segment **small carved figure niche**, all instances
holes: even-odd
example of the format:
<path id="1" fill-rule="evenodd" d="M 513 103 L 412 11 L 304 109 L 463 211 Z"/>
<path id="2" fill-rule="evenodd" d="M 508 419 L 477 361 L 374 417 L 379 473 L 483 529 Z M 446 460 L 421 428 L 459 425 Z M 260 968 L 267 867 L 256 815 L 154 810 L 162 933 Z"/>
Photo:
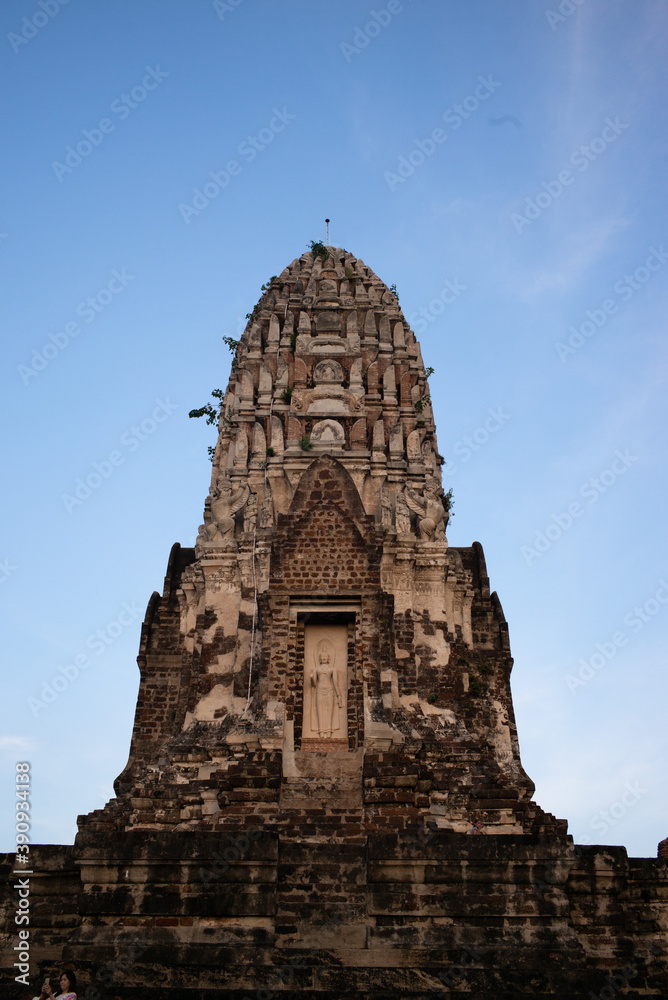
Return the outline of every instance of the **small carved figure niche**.
<path id="1" fill-rule="evenodd" d="M 303 726 L 302 731 L 302 740 L 331 741 L 335 743 L 348 740 L 347 725 L 348 673 L 347 625 L 306 625 L 304 632 Z"/>

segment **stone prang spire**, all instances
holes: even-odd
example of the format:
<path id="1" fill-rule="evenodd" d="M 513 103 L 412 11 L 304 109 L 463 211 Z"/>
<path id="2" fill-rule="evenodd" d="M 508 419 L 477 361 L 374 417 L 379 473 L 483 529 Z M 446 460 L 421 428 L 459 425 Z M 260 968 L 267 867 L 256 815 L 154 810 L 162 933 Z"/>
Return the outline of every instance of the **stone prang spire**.
<path id="1" fill-rule="evenodd" d="M 327 759 L 308 755 L 334 753 L 359 795 L 358 829 L 425 826 L 466 833 L 477 817 L 497 833 L 566 829 L 531 803 L 532 784 L 521 767 L 509 685 L 511 664 L 506 623 L 496 594 L 490 594 L 482 548 L 449 549 L 446 537 L 450 499 L 444 495 L 429 388 L 419 346 L 402 313 L 396 295 L 361 261 L 342 249 L 322 248 L 321 254 L 306 253 L 269 282 L 239 343 L 222 405 L 209 494 L 195 549 L 173 549 L 164 593 L 150 600 L 139 659 L 142 681 L 129 764 L 117 784 L 120 799 L 110 807 L 127 828 L 186 828 L 211 829 L 240 812 L 218 795 L 214 814 L 204 804 L 197 769 L 183 768 L 183 755 L 202 747 L 221 768 L 255 768 L 257 754 L 273 759 L 285 786 L 332 788 Z M 134 789 L 146 800 L 153 782 L 168 783 L 178 760 L 178 784 L 170 810 L 127 809 Z M 433 759 L 433 768 L 409 794 L 390 793 L 418 753 Z M 383 794 L 364 785 L 365 766 L 382 751 L 388 782 Z M 276 797 L 270 785 L 264 806 L 258 789 L 252 812 L 273 815 Z M 324 772 L 312 777 L 317 760 Z"/>
<path id="2" fill-rule="evenodd" d="M 273 997 L 277 1000 L 417 1000 L 421 997 L 516 998 L 667 997 L 668 861 L 628 858 L 623 847 L 575 847 L 565 825 L 532 802 L 533 785 L 521 766 L 509 681 L 512 664 L 506 620 L 496 593 L 491 593 L 481 546 L 448 547 L 449 498 L 443 491 L 426 368 L 394 294 L 364 263 L 344 250 L 315 246 L 269 282 L 239 343 L 221 410 L 209 493 L 195 545 L 172 548 L 163 590 L 150 597 L 138 657 L 141 679 L 129 760 L 106 807 L 81 818 L 74 847 L 30 847 L 30 955 L 36 988 L 61 959 L 76 970 L 78 995 L 143 1000 Z M 28 996 L 14 981 L 17 950 L 14 858 L 3 858 L 7 997 Z"/>

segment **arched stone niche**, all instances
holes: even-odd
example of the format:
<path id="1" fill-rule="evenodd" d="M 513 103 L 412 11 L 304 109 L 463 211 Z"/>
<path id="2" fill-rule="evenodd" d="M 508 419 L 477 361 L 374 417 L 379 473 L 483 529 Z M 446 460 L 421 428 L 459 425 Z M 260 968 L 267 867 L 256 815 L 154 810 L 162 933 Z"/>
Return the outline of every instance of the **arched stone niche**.
<path id="1" fill-rule="evenodd" d="M 312 426 L 310 437 L 311 442 L 314 448 L 328 452 L 337 451 L 342 451 L 345 446 L 345 433 L 341 424 L 337 421 L 330 419 L 318 421 Z"/>
<path id="2" fill-rule="evenodd" d="M 315 385 L 339 385 L 343 382 L 344 376 L 344 372 L 341 364 L 334 360 L 329 359 L 324 361 L 319 362 L 315 367 L 313 375 Z"/>
<path id="3" fill-rule="evenodd" d="M 306 624 L 304 631 L 304 663 L 302 740 L 318 740 L 348 741 L 347 711 L 348 680 L 348 637 L 347 626 L 343 624 Z"/>

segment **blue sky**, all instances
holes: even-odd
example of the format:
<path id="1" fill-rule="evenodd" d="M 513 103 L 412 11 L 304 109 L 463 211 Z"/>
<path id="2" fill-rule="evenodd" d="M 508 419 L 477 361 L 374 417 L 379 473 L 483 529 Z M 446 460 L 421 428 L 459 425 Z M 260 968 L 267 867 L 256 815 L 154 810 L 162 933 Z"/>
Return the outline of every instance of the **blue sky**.
<path id="1" fill-rule="evenodd" d="M 445 486 L 455 490 L 451 545 L 481 544 L 509 623 L 515 664 L 512 679 L 522 756 L 541 807 L 565 818 L 578 842 L 624 844 L 632 855 L 652 856 L 668 829 L 665 714 L 668 563 L 665 538 L 667 225 L 666 10 L 661 0 L 536 0 L 312 4 L 304 0 L 118 0 L 114 3 L 11 0 L 0 11 L 4 144 L 0 222 L 5 450 L 0 582 L 5 613 L 0 795 L 4 801 L 1 849 L 11 850 L 15 761 L 32 762 L 34 843 L 72 842 L 77 814 L 102 806 L 127 758 L 138 680 L 135 660 L 145 604 L 162 583 L 171 544 L 193 545 L 209 481 L 211 431 L 186 415 L 228 380 L 230 357 L 220 337 L 238 337 L 265 281 L 324 235 L 324 217 L 331 218 L 330 242 L 354 252 L 396 289 L 429 366 Z M 43 710 L 30 702 L 74 663 L 62 692 Z M 96 472 L 101 483 L 75 504 L 77 482 Z"/>

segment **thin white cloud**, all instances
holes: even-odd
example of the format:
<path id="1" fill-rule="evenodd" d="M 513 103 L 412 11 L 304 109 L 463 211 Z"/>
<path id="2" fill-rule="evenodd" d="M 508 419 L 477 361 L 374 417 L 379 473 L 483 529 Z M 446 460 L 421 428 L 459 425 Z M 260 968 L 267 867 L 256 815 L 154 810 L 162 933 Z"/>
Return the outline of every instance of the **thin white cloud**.
<path id="1" fill-rule="evenodd" d="M 554 259 L 559 263 L 537 270 L 532 274 L 523 268 L 516 274 L 513 282 L 515 294 L 520 301 L 528 302 L 537 297 L 556 292 L 565 293 L 587 283 L 590 270 L 609 252 L 618 235 L 627 229 L 632 221 L 617 215 L 606 218 L 599 219 L 575 231 L 572 226 L 565 230 L 555 245 Z"/>
<path id="2" fill-rule="evenodd" d="M 434 217 L 444 216 L 452 214 L 460 216 L 475 208 L 475 205 L 470 201 L 461 197 L 456 197 L 449 202 L 432 201 L 431 207 Z"/>
<path id="3" fill-rule="evenodd" d="M 0 750 L 8 751 L 30 751 L 36 749 L 37 745 L 34 740 L 28 737 L 7 735 L 0 737 Z"/>

